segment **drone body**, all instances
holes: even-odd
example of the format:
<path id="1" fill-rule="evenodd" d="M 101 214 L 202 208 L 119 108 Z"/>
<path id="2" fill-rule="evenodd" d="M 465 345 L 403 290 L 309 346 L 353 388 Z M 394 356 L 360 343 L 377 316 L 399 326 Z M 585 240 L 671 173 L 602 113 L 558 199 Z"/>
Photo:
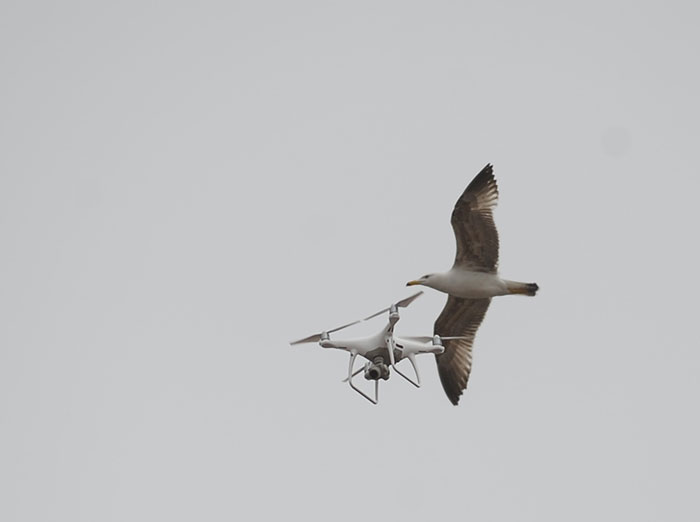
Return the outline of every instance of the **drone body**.
<path id="1" fill-rule="evenodd" d="M 406 306 L 423 293 L 419 292 L 364 319 L 367 320 L 389 311 L 388 323 L 374 335 L 356 339 L 336 340 L 330 338 L 331 333 L 356 324 L 361 321 L 356 321 L 335 329 L 319 333 L 291 343 L 293 345 L 309 342 L 317 342 L 321 347 L 344 350 L 350 353 L 350 357 L 347 376 L 344 382 L 348 382 L 351 388 L 373 403 L 378 404 L 378 389 L 380 380 L 389 380 L 391 368 L 416 387 L 420 387 L 420 377 L 415 359 L 416 355 L 424 353 L 441 354 L 444 350 L 440 336 L 422 337 L 395 337 L 394 328 L 400 317 L 398 309 Z M 374 398 L 368 395 L 353 383 L 353 378 L 363 371 L 365 379 L 375 381 Z M 415 381 L 397 368 L 397 364 L 404 359 L 408 359 L 415 373 Z M 368 361 L 357 370 L 353 370 L 358 355 Z"/>

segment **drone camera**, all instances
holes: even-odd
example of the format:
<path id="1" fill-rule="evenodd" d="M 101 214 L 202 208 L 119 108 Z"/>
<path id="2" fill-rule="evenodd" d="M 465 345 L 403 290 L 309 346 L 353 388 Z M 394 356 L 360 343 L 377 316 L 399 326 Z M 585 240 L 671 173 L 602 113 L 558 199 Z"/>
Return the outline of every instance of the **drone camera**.
<path id="1" fill-rule="evenodd" d="M 379 357 L 366 367 L 364 374 L 365 379 L 370 380 L 374 380 L 376 381 L 380 379 L 388 380 L 390 374 L 388 366 L 384 362 L 383 358 Z"/>
<path id="2" fill-rule="evenodd" d="M 369 368 L 365 371 L 365 378 L 368 380 L 378 380 L 381 376 L 381 371 L 378 367 L 374 366 Z"/>

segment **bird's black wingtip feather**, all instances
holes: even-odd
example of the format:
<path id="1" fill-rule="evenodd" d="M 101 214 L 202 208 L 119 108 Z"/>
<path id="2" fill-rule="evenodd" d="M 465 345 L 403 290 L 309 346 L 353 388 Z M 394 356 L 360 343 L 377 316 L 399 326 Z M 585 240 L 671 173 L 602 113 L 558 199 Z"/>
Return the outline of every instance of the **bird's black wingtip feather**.
<path id="1" fill-rule="evenodd" d="M 470 193 L 475 194 L 485 193 L 491 191 L 497 198 L 498 194 L 498 187 L 493 171 L 493 166 L 489 163 L 476 175 L 466 188 L 464 194 Z"/>
<path id="2" fill-rule="evenodd" d="M 451 383 L 448 385 L 443 385 L 443 388 L 448 399 L 454 406 L 458 406 L 461 397 L 464 391 L 455 383 Z"/>

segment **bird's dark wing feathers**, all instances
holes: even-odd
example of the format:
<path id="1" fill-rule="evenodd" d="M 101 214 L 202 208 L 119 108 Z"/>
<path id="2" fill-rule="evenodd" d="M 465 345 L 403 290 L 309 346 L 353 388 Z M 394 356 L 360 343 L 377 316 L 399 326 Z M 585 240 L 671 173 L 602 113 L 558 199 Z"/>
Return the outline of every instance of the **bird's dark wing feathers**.
<path id="1" fill-rule="evenodd" d="M 442 342 L 446 350 L 442 354 L 436 355 L 438 370 L 443 387 L 449 399 L 454 405 L 458 404 L 462 391 L 466 388 L 472 364 L 472 346 L 476 332 L 481 323 L 490 304 L 490 298 L 478 299 L 467 299 L 448 296 L 447 303 L 434 325 L 434 333 L 441 336 L 456 336 L 465 337 L 465 339 L 446 340 Z"/>
<path id="2" fill-rule="evenodd" d="M 498 201 L 498 190 L 492 166 L 488 163 L 472 181 L 456 203 L 451 216 L 451 223 L 455 234 L 457 246 L 454 265 L 489 272 L 496 272 L 498 263 L 498 255 L 499 247 L 498 234 L 493 220 L 492 211 Z"/>

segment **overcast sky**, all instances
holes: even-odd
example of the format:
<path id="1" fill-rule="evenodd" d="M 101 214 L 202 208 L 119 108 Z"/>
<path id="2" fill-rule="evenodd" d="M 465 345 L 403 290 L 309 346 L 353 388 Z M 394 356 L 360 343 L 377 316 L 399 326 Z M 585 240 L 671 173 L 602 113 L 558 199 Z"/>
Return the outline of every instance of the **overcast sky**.
<path id="1" fill-rule="evenodd" d="M 698 7 L 696 2 L 143 2 L 4 2 L 0 6 L 0 515 L 3 521 L 379 520 L 580 521 L 601 520 L 698 521 L 700 359 L 697 332 L 700 105 Z M 309 345 L 289 347 L 291 340 L 362 317 L 410 294 L 405 281 L 450 267 L 455 252 L 449 212 L 472 177 L 491 161 L 502 194 L 495 216 L 501 239 L 501 275 L 541 285 L 538 296 L 495 298 L 476 339 L 471 382 L 458 408 L 442 392 L 432 355 L 418 359 L 425 385 L 419 391 L 395 376 L 383 385 L 380 406 L 373 406 L 343 384 L 348 354 Z M 430 289 L 402 315 L 398 334 L 429 335 L 445 297 Z"/>

